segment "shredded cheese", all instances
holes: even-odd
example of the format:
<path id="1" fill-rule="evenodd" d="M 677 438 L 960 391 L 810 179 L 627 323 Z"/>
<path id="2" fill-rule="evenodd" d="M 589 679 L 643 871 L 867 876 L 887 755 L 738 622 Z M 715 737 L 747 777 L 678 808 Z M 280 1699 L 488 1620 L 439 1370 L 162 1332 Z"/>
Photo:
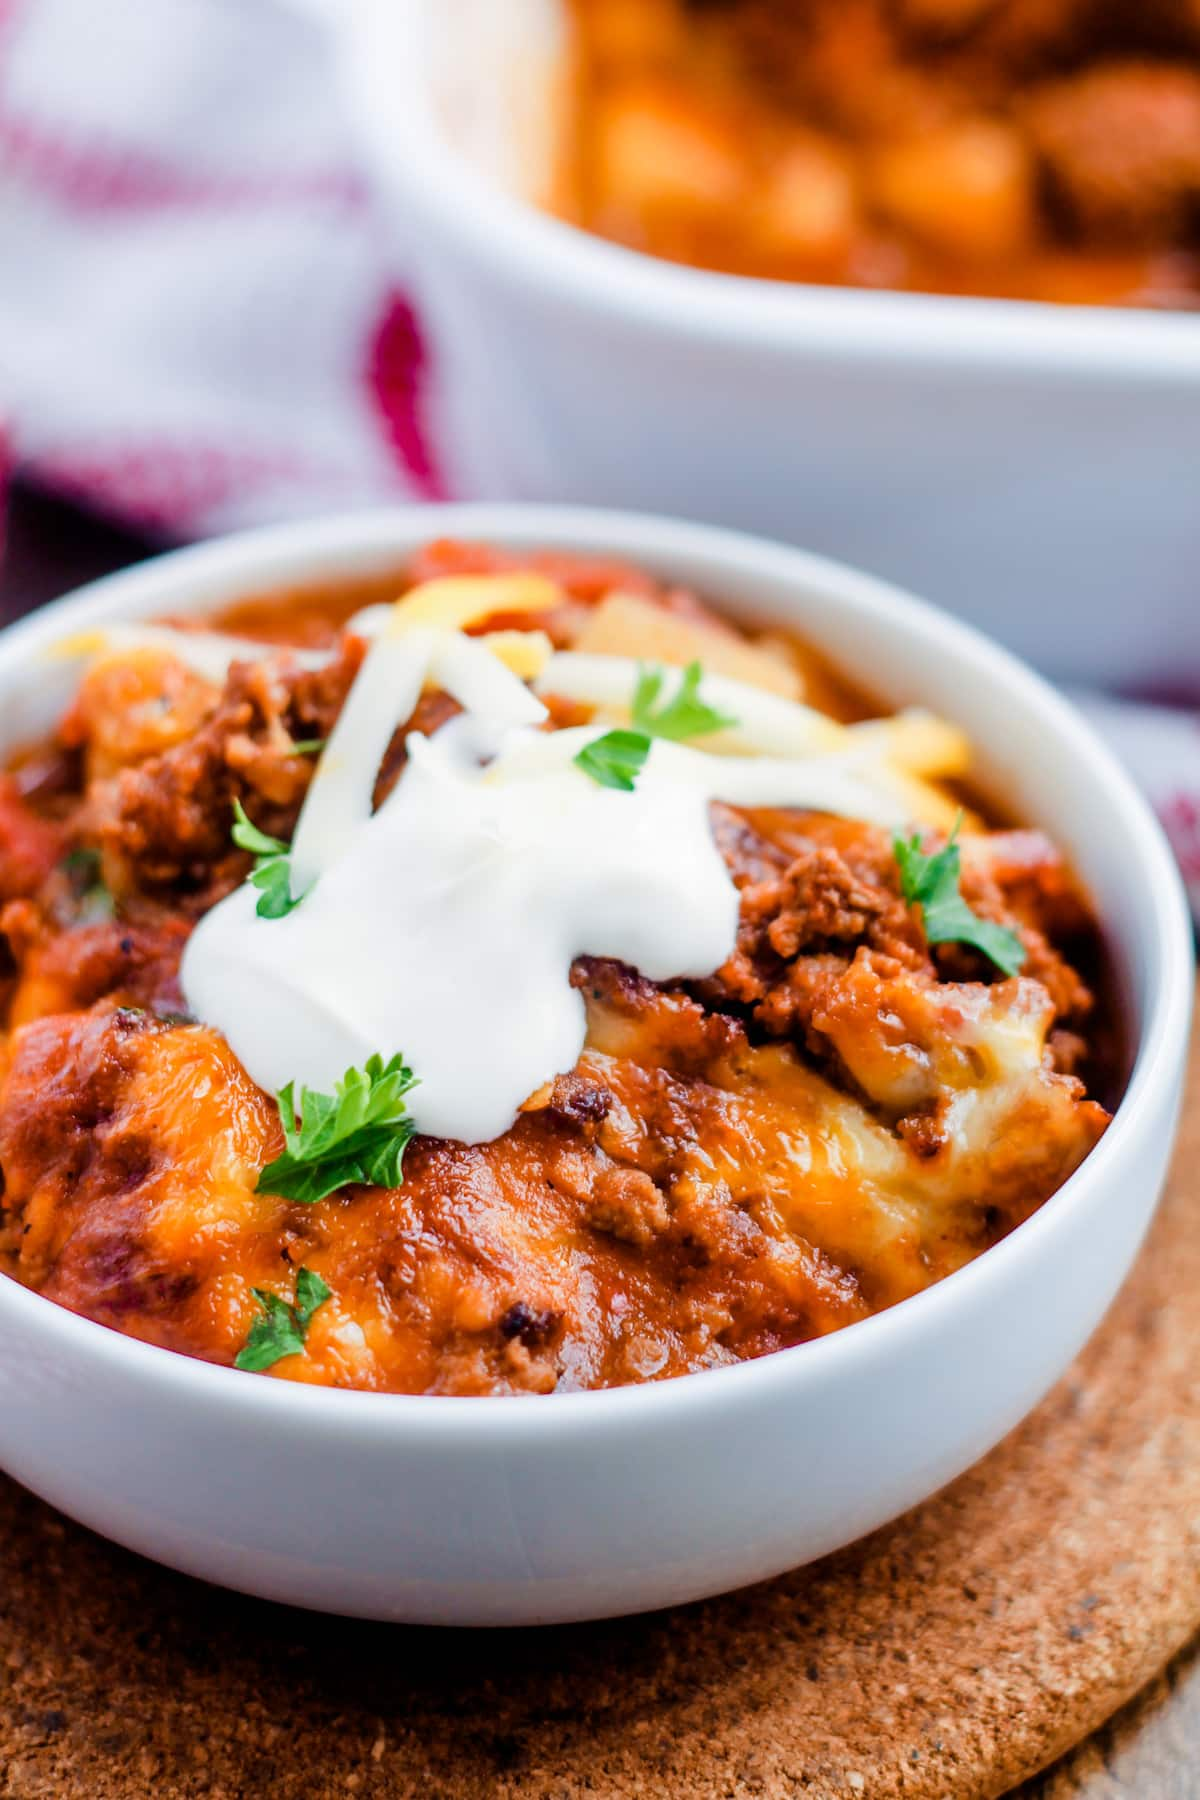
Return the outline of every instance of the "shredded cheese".
<path id="1" fill-rule="evenodd" d="M 394 629 L 406 629 L 426 625 L 448 631 L 463 629 L 495 613 L 547 613 L 562 601 L 562 589 L 547 577 L 532 573 L 504 574 L 439 578 L 416 586 L 394 604 Z"/>

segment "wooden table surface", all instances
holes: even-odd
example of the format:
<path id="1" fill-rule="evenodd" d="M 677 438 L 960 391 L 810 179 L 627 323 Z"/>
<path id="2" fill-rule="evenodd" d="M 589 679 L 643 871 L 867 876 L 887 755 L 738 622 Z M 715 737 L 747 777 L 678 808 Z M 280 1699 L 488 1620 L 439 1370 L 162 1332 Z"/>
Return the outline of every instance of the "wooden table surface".
<path id="1" fill-rule="evenodd" d="M 1200 1800 L 1200 1642 L 1198 1638 L 1150 1687 L 1087 1742 L 1021 1791 L 1013 1800 Z M 9 510 L 4 556 L 0 566 L 0 621 L 4 622 L 82 581 L 145 555 L 147 547 L 135 538 L 83 516 L 68 505 L 17 490 Z M 21 1788 L 12 1786 L 5 1770 L 0 1768 L 0 1795 L 19 1800 Z"/>

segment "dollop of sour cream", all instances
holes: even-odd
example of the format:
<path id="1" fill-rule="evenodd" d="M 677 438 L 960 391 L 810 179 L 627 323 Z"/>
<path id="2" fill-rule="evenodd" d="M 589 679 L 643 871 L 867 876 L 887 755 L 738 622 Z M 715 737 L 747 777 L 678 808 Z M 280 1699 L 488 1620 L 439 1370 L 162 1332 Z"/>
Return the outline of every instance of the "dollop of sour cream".
<path id="1" fill-rule="evenodd" d="M 573 761 L 604 726 L 546 731 L 543 703 L 481 643 L 457 632 L 410 627 L 381 630 L 364 662 L 314 776 L 291 848 L 292 911 L 280 919 L 258 917 L 256 890 L 245 884 L 210 911 L 195 929 L 182 962 L 182 986 L 192 1014 L 220 1029 L 254 1081 L 273 1092 L 291 1082 L 328 1093 L 349 1067 L 401 1053 L 419 1079 L 408 1104 L 420 1132 L 468 1142 L 489 1141 L 509 1128 L 526 1098 L 577 1061 L 585 1040 L 585 1008 L 569 972 L 580 954 L 619 959 L 654 981 L 711 976 L 735 949 L 739 896 L 712 837 L 709 803 L 803 806 L 891 825 L 904 823 L 903 807 L 847 757 L 722 755 L 655 739 L 631 793 L 599 785 Z M 432 736 L 409 735 L 405 772 L 385 802 L 372 813 L 371 796 L 383 752 L 428 679 L 449 691 L 466 710 Z M 553 664 L 539 685 L 553 691 Z"/>

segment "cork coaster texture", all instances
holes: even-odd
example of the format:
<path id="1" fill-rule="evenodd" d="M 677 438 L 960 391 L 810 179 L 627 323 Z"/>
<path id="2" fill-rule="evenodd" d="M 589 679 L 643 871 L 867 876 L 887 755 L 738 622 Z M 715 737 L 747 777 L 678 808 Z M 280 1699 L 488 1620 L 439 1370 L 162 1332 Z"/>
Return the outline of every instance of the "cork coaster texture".
<path id="1" fill-rule="evenodd" d="M 458 1633 L 344 1622 L 224 1594 L 109 1546 L 0 1477 L 0 1795 L 6 1800 L 166 1800 L 414 1795 L 426 1800 L 575 1800 L 575 1796 L 870 1796 L 874 1800 L 993 1800 L 1083 1738 L 1155 1674 L 1200 1623 L 1200 1062 L 1194 1053 L 1182 1138 L 1167 1199 L 1137 1270 L 1096 1339 L 1036 1414 L 975 1470 L 896 1524 L 818 1565 L 740 1594 L 647 1618 L 543 1631 Z"/>

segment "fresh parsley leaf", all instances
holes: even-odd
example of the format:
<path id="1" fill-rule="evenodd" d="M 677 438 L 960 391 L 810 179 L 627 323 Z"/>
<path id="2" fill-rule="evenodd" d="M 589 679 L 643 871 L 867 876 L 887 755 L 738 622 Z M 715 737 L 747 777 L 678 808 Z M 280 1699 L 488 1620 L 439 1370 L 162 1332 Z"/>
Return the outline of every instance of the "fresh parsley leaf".
<path id="1" fill-rule="evenodd" d="M 305 1266 L 297 1272 L 295 1304 L 290 1305 L 277 1294 L 256 1288 L 252 1292 L 261 1309 L 261 1314 L 252 1325 L 245 1345 L 235 1358 L 235 1367 L 242 1371 L 260 1372 L 283 1358 L 301 1352 L 304 1348 L 309 1327 L 316 1312 L 332 1295 L 332 1291 L 320 1276 Z"/>
<path id="2" fill-rule="evenodd" d="M 929 856 L 922 852 L 920 835 L 914 834 L 908 841 L 896 835 L 892 846 L 900 872 L 903 895 L 908 905 L 920 904 L 925 935 L 929 943 L 959 942 L 981 950 L 1005 975 L 1015 975 L 1023 965 L 1027 954 L 1016 932 L 975 915 L 960 893 L 961 854 L 956 840 L 961 823 L 961 813 L 943 850 Z"/>
<path id="3" fill-rule="evenodd" d="M 275 919 L 285 916 L 300 902 L 291 895 L 290 886 L 289 845 L 257 828 L 247 816 L 240 800 L 235 799 L 232 838 L 237 847 L 255 856 L 255 866 L 247 880 L 261 892 L 255 911 L 260 917 Z"/>
<path id="4" fill-rule="evenodd" d="M 667 673 L 661 665 L 640 665 L 631 710 L 634 730 L 612 730 L 583 749 L 573 760 L 600 785 L 631 792 L 655 737 L 677 741 L 699 737 L 738 724 L 736 719 L 707 704 L 698 694 L 703 672 L 701 663 L 695 660 L 686 667 L 674 696 L 655 711 Z"/>
<path id="5" fill-rule="evenodd" d="M 76 847 L 68 852 L 59 865 L 70 886 L 72 922 L 79 925 L 90 925 L 110 920 L 115 916 L 116 904 L 114 897 L 103 880 L 101 856 L 97 850 L 87 847 Z"/>
<path id="6" fill-rule="evenodd" d="M 254 825 L 247 815 L 240 800 L 235 798 L 233 805 L 235 823 L 232 829 L 232 838 L 237 847 L 257 856 L 285 855 L 289 847 L 285 842 L 267 834 Z"/>
<path id="7" fill-rule="evenodd" d="M 403 1153 L 416 1128 L 406 1109 L 404 1096 L 417 1084 L 414 1075 L 397 1054 L 385 1066 L 380 1056 L 372 1055 L 362 1070 L 349 1068 L 331 1096 L 302 1088 L 298 1116 L 293 1083 L 289 1083 L 276 1097 L 287 1146 L 283 1154 L 261 1170 L 256 1189 L 304 1204 L 313 1204 L 352 1182 L 391 1188 L 401 1184 Z"/>
<path id="8" fill-rule="evenodd" d="M 297 1272 L 295 1311 L 299 1325 L 306 1332 L 316 1311 L 332 1296 L 332 1290 L 316 1272 L 303 1265 Z"/>
<path id="9" fill-rule="evenodd" d="M 255 1287 L 252 1292 L 262 1311 L 252 1325 L 245 1345 L 235 1359 L 235 1367 L 243 1371 L 258 1372 L 287 1356 L 299 1353 L 304 1348 L 304 1337 L 293 1309 L 279 1295 Z"/>
<path id="10" fill-rule="evenodd" d="M 701 699 L 698 693 L 703 671 L 700 661 L 693 661 L 686 667 L 676 693 L 656 714 L 653 710 L 663 687 L 666 670 L 660 665 L 640 665 L 631 711 L 634 727 L 648 735 L 679 741 L 695 738 L 739 724 L 737 719 L 721 712 Z"/>
<path id="11" fill-rule="evenodd" d="M 585 746 L 574 758 L 574 762 L 599 785 L 624 791 L 633 791 L 636 776 L 644 765 L 651 746 L 651 738 L 643 732 L 618 729 L 609 732 Z"/>
<path id="12" fill-rule="evenodd" d="M 93 848 L 81 846 L 75 846 L 62 857 L 59 867 L 77 889 L 84 890 L 99 878 L 101 860 L 99 852 Z"/>
<path id="13" fill-rule="evenodd" d="M 290 869 L 288 857 L 277 856 L 260 860 L 248 878 L 250 883 L 261 891 L 256 910 L 258 916 L 273 919 L 286 916 L 298 903 L 290 893 Z"/>

